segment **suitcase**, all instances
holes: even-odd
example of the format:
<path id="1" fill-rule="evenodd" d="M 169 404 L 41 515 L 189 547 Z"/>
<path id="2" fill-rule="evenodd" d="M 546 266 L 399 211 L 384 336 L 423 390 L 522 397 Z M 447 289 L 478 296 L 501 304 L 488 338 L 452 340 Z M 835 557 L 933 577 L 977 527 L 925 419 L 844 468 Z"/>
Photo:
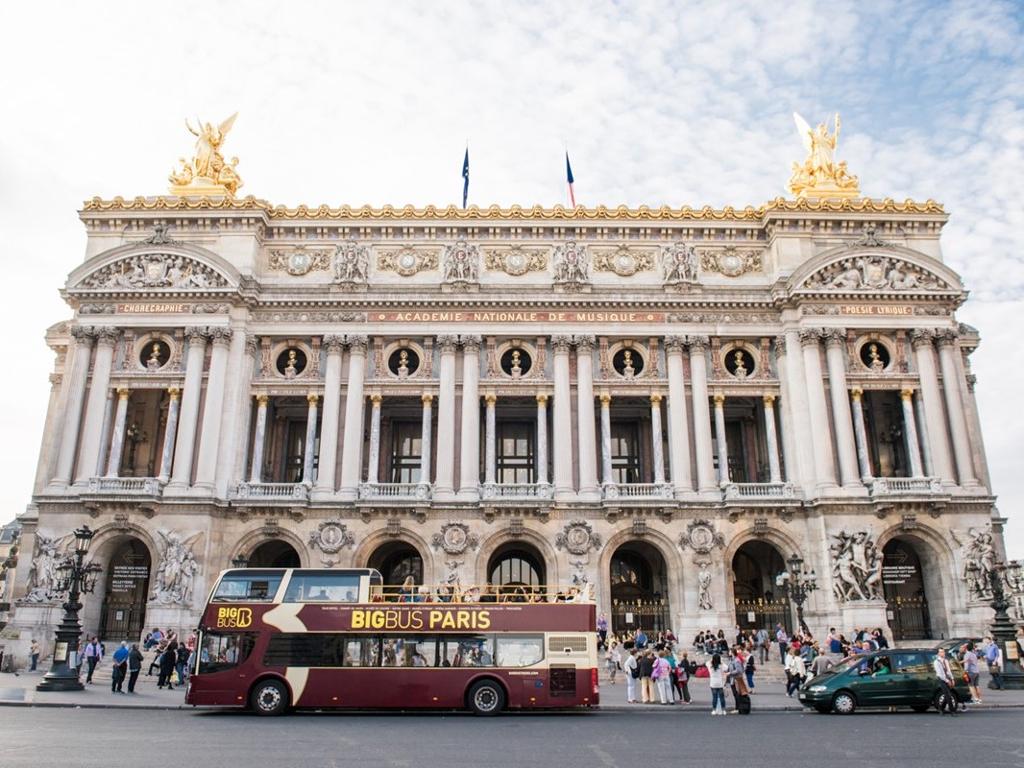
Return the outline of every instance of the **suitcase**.
<path id="1" fill-rule="evenodd" d="M 739 714 L 747 715 L 751 713 L 751 699 L 749 695 L 740 694 L 736 696 L 736 707 Z"/>

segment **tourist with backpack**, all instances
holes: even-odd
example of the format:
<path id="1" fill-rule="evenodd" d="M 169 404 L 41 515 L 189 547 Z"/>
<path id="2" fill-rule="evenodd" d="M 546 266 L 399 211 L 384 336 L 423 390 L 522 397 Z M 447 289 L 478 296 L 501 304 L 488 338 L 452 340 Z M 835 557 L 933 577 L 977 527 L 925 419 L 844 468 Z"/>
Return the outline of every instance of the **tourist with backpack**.
<path id="1" fill-rule="evenodd" d="M 637 703 L 636 693 L 637 685 L 640 676 L 637 658 L 637 649 L 631 648 L 624 660 L 623 665 L 627 686 L 627 703 Z"/>

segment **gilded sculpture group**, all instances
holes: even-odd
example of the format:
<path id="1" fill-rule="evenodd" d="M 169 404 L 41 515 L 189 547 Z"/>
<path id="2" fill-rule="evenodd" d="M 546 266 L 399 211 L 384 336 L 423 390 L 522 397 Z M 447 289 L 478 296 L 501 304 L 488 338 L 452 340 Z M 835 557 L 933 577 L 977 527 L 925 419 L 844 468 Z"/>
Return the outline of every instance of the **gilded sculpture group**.
<path id="1" fill-rule="evenodd" d="M 798 197 L 852 198 L 860 196 L 858 178 L 848 173 L 846 161 L 837 162 L 835 158 L 841 124 L 838 112 L 834 118 L 834 130 L 831 134 L 825 122 L 812 129 L 800 115 L 793 113 L 797 128 L 808 154 L 803 163 L 794 163 L 788 189 Z M 226 163 L 220 149 L 237 116 L 236 112 L 218 125 L 197 120 L 198 128 L 193 128 L 186 119 L 186 127 L 196 138 L 194 155 L 190 161 L 179 157 L 179 167 L 170 174 L 171 193 L 182 195 L 223 195 L 233 198 L 243 183 L 237 171 L 238 158 L 234 157 Z M 555 279 L 571 284 L 586 280 L 585 265 L 579 264 L 574 253 L 564 253 L 560 270 L 565 274 Z M 458 266 L 463 269 L 468 269 L 472 260 L 463 254 Z M 460 272 L 453 280 L 460 282 L 472 278 Z"/>

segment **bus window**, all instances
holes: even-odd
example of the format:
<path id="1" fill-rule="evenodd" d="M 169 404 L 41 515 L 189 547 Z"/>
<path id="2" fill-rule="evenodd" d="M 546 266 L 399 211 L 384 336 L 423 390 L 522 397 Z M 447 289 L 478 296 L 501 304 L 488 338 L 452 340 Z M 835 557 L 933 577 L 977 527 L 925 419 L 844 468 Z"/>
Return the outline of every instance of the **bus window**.
<path id="1" fill-rule="evenodd" d="M 441 666 L 460 667 L 489 667 L 494 665 L 494 649 L 492 636 L 476 636 L 454 637 L 442 638 L 440 643 L 443 649 L 441 656 Z"/>
<path id="2" fill-rule="evenodd" d="M 403 638 L 385 638 L 385 657 L 388 658 L 387 648 L 390 643 L 394 653 L 394 663 L 387 666 L 416 667 L 434 667 L 436 660 L 436 638 L 419 636 L 412 636 Z"/>
<path id="3" fill-rule="evenodd" d="M 496 665 L 502 667 L 521 667 L 530 666 L 543 660 L 544 652 L 543 636 L 504 636 L 498 635 L 497 640 L 497 650 Z"/>
<path id="4" fill-rule="evenodd" d="M 328 572 L 293 572 L 284 597 L 284 602 L 320 602 L 353 603 L 358 601 L 360 576 L 356 574 L 334 573 Z"/>
<path id="5" fill-rule="evenodd" d="M 273 600 L 284 574 L 279 572 L 237 571 L 227 573 L 222 577 L 212 598 L 212 602 L 231 601 L 243 601 L 247 602 L 268 601 Z"/>
<path id="6" fill-rule="evenodd" d="M 218 672 L 232 668 L 245 661 L 251 652 L 255 642 L 255 635 L 250 633 L 219 634 L 206 632 L 202 636 L 199 653 L 199 674 Z"/>
<path id="7" fill-rule="evenodd" d="M 366 637 L 362 638 L 356 638 L 349 636 L 345 641 L 343 661 L 343 666 L 350 667 L 371 667 L 378 666 L 379 656 L 379 639 Z"/>

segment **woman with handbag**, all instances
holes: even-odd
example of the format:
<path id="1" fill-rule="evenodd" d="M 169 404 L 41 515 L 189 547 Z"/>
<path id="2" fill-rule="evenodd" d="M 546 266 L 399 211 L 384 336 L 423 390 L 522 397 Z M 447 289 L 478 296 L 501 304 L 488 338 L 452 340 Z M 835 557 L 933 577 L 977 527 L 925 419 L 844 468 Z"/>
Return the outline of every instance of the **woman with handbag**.
<path id="1" fill-rule="evenodd" d="M 727 667 L 723 663 L 720 655 L 716 652 L 707 664 L 709 683 L 712 696 L 712 715 L 727 715 L 724 691 L 727 675 Z"/>

